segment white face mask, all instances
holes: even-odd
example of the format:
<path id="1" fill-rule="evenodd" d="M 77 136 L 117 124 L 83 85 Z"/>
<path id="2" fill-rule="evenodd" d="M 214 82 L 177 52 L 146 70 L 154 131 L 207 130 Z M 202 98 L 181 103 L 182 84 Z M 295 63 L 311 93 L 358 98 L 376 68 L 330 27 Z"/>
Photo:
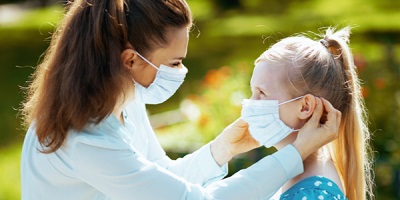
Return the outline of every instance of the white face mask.
<path id="1" fill-rule="evenodd" d="M 156 76 L 154 80 L 147 88 L 141 85 L 135 81 L 135 92 L 136 98 L 140 100 L 146 104 L 159 104 L 165 101 L 171 97 L 177 90 L 183 82 L 186 76 L 188 70 L 184 65 L 180 68 L 172 68 L 161 64 L 159 68 L 158 68 L 152 63 L 145 58 L 137 52 L 135 53 L 140 57 L 149 64 L 158 70 Z"/>
<path id="2" fill-rule="evenodd" d="M 295 131 L 299 131 L 286 126 L 284 122 L 280 120 L 279 115 L 279 106 L 301 98 L 304 96 L 301 96 L 278 104 L 278 100 L 253 100 L 247 99 L 243 100 L 242 107 L 241 117 L 249 124 L 249 129 L 251 136 L 261 144 L 268 148 L 276 144 L 286 137 L 286 136 Z"/>

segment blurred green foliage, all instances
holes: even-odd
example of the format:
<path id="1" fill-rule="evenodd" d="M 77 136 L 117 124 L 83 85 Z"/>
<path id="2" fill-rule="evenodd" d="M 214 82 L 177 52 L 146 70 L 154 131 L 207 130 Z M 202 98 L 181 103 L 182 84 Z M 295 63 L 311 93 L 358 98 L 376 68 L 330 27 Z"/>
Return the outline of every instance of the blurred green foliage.
<path id="1" fill-rule="evenodd" d="M 186 81 L 176 95 L 164 104 L 148 107 L 149 113 L 153 114 L 178 108 L 183 100 L 188 100 L 200 111 L 200 115 L 194 120 L 156 130 L 161 142 L 168 151 L 191 151 L 214 138 L 227 125 L 240 115 L 240 106 L 237 99 L 249 97 L 250 93 L 248 86 L 254 59 L 271 44 L 282 38 L 300 32 L 317 31 L 320 27 L 349 25 L 354 27 L 351 39 L 351 45 L 360 77 L 363 81 L 363 87 L 366 104 L 369 111 L 370 129 L 374 133 L 373 142 L 376 159 L 375 169 L 377 189 L 377 199 L 398 199 L 400 194 L 396 194 L 400 189 L 399 177 L 400 163 L 400 50 L 400 1 L 392 0 L 373 1 L 369 0 L 338 0 L 334 2 L 325 0 L 217 0 L 188 0 L 195 20 L 195 25 L 191 33 L 187 58 L 184 62 L 189 69 Z M 49 44 L 51 33 L 63 14 L 63 8 L 55 6 L 42 9 L 36 9 L 25 12 L 16 23 L 0 24 L 0 86 L 3 93 L 0 103 L 0 172 L 0 199 L 19 199 L 19 184 L 8 185 L 8 182 L 16 183 L 19 171 L 16 166 L 19 162 L 19 149 L 24 134 L 17 116 L 17 111 L 23 95 L 19 86 L 26 86 L 26 82 Z M 236 159 L 243 162 L 233 162 L 233 172 L 242 167 L 246 167 L 266 153 L 270 153 L 274 150 L 252 152 Z"/>
<path id="2" fill-rule="evenodd" d="M 1 154 L 0 159 L 0 200 L 14 200 L 21 199 L 20 194 L 20 173 L 19 169 L 20 163 L 20 153 L 22 144 L 18 143 L 19 144 L 8 145 L 0 149 Z"/>
<path id="3" fill-rule="evenodd" d="M 23 2 L 23 0 L 0 0 L 0 4 L 5 4 L 14 3 Z"/>
<path id="4" fill-rule="evenodd" d="M 2 119 L 0 123 L 0 145 L 4 145 L 12 141 L 23 139 L 23 134 L 24 130 L 21 130 L 20 121 L 16 115 L 22 99 L 23 93 L 20 87 L 27 86 L 26 82 L 33 71 L 35 66 L 39 63 L 39 58 L 49 45 L 51 33 L 54 29 L 54 25 L 58 22 L 61 17 L 62 10 L 59 6 L 43 9 L 33 10 L 25 13 L 21 16 L 18 23 L 4 24 L 0 25 L 0 60 L 1 64 L 0 71 L 0 84 L 3 94 L 0 103 L 0 118 Z"/>

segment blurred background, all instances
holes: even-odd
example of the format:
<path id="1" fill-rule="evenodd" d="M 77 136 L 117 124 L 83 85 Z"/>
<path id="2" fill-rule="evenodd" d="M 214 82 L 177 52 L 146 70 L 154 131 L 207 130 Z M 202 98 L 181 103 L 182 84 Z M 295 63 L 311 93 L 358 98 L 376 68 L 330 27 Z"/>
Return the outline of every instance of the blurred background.
<path id="1" fill-rule="evenodd" d="M 174 158 L 190 153 L 211 140 L 222 131 L 224 127 L 240 116 L 241 100 L 250 96 L 249 83 L 254 60 L 273 43 L 280 39 L 300 32 L 305 33 L 311 32 L 320 33 L 321 27 L 335 26 L 339 27 L 352 26 L 351 45 L 359 75 L 362 80 L 363 94 L 369 113 L 369 128 L 373 134 L 374 168 L 376 187 L 375 191 L 376 199 L 400 199 L 400 32 L 400 0 L 338 0 L 334 1 L 322 0 L 187 0 L 193 12 L 195 25 L 191 33 L 187 58 L 184 62 L 189 69 L 189 73 L 185 82 L 176 95 L 162 105 L 148 106 L 151 121 L 162 144 L 170 156 Z M 0 107 L 0 200 L 20 199 L 20 181 L 19 168 L 21 147 L 25 132 L 21 126 L 18 111 L 23 95 L 21 87 L 27 86 L 29 78 L 49 44 L 51 34 L 65 13 L 63 0 L 0 0 L 0 86 L 1 90 Z M 267 154 L 274 153 L 274 149 L 261 148 L 236 157 L 230 164 L 230 174 L 250 165 Z"/>

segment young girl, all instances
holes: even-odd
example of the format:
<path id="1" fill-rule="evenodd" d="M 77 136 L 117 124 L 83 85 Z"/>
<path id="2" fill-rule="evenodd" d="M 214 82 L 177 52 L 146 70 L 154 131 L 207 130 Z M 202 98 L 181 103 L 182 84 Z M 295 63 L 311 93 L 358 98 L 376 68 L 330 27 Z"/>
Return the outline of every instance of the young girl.
<path id="1" fill-rule="evenodd" d="M 321 103 L 308 124 L 303 128 L 295 142 L 273 155 L 265 158 L 248 168 L 225 180 L 221 180 L 227 173 L 227 163 L 233 156 L 257 147 L 258 143 L 252 138 L 247 130 L 247 123 L 240 119 L 229 126 L 214 140 L 199 150 L 181 159 L 173 161 L 168 158 L 158 142 L 149 122 L 144 104 L 159 104 L 171 97 L 182 83 L 188 70 L 181 62 L 186 55 L 188 40 L 188 32 L 192 22 L 190 11 L 184 0 L 77 0 L 70 4 L 69 11 L 53 36 L 52 41 L 43 61 L 38 67 L 33 77 L 22 112 L 29 127 L 23 146 L 21 162 L 22 192 L 22 199 L 147 199 L 242 199 L 246 197 L 256 199 L 270 195 L 291 178 L 303 171 L 302 160 L 314 151 L 337 136 L 337 117 L 340 113 L 327 102 Z M 323 110 L 327 110 L 329 122 L 321 127 L 319 121 Z"/>
<path id="2" fill-rule="evenodd" d="M 256 60 L 251 82 L 252 98 L 243 102 L 242 118 L 249 122 L 249 129 L 252 135 L 259 133 L 270 134 L 272 129 L 276 126 L 270 116 L 276 117 L 288 129 L 280 134 L 283 140 L 274 145 L 278 150 L 294 141 L 297 134 L 292 132 L 302 126 L 314 111 L 316 104 L 314 96 L 321 97 L 331 102 L 342 114 L 338 138 L 331 143 L 316 151 L 308 158 L 304 160 L 304 173 L 286 182 L 282 188 L 283 192 L 279 199 L 343 199 L 347 198 L 353 200 L 373 198 L 371 170 L 371 160 L 368 153 L 368 142 L 370 137 L 365 120 L 365 111 L 361 95 L 360 86 L 352 56 L 348 46 L 350 29 L 346 28 L 336 32 L 332 28 L 328 28 L 323 39 L 315 41 L 303 36 L 288 37 L 273 45 Z"/>

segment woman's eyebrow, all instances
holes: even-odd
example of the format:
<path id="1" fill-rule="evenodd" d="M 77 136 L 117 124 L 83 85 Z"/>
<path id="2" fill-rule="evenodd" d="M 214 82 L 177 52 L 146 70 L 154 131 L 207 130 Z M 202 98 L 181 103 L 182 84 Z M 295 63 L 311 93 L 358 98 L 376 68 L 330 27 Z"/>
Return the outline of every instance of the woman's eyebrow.
<path id="1" fill-rule="evenodd" d="M 182 60 L 186 58 L 187 57 L 183 56 L 185 57 L 177 57 L 173 59 Z"/>

